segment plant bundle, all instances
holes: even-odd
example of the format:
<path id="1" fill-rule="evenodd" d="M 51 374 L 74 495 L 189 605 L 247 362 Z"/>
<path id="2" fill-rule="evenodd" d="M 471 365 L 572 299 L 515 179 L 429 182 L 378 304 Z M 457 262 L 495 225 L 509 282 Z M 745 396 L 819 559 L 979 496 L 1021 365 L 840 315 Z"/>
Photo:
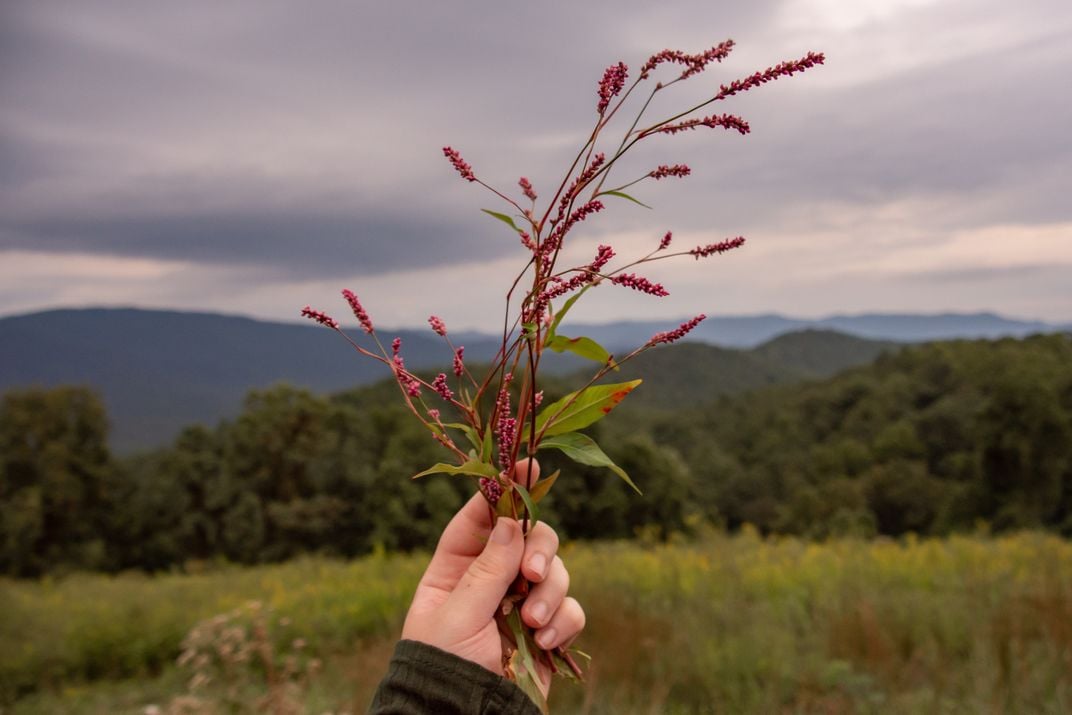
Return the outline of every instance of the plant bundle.
<path id="1" fill-rule="evenodd" d="M 724 61 L 735 45 L 730 39 L 698 54 L 666 49 L 648 58 L 631 82 L 627 65 L 620 62 L 608 67 L 598 83 L 594 126 L 558 183 L 543 204 L 527 177 L 520 177 L 516 195 L 486 184 L 454 148 L 446 146 L 442 152 L 463 179 L 481 186 L 499 199 L 501 211 L 481 209 L 513 231 L 525 252 L 523 267 L 511 280 L 506 295 L 501 345 L 485 373 L 474 376 L 466 366 L 463 346 L 454 344 L 441 317 L 429 317 L 430 328 L 445 341 L 453 362 L 452 376 L 443 372 L 429 382 L 406 368 L 399 337 L 385 347 L 357 295 L 348 289 L 342 292 L 360 326 L 375 344 L 368 349 L 343 332 L 335 318 L 306 305 L 301 314 L 339 333 L 361 354 L 382 362 L 393 374 L 406 406 L 453 458 L 415 474 L 416 478 L 438 473 L 473 477 L 495 518 L 519 519 L 526 534 L 539 517 L 538 506 L 558 478 L 558 471 L 534 484 L 514 480 L 514 466 L 519 457 L 533 459 L 540 450 L 556 449 L 580 464 L 608 468 L 639 493 L 635 482 L 582 430 L 604 417 L 640 384 L 640 379 L 603 385 L 600 381 L 622 364 L 649 349 L 682 339 L 707 317 L 701 313 L 674 328 L 656 334 L 627 354 L 617 357 L 591 338 L 563 333 L 563 319 L 582 296 L 600 286 L 637 291 L 658 298 L 670 295 L 664 286 L 634 271 L 637 267 L 668 258 L 691 257 L 697 261 L 741 247 L 745 241 L 741 235 L 681 250 L 671 249 L 673 234 L 668 230 L 646 255 L 621 262 L 612 246 L 602 244 L 588 263 L 563 267 L 560 260 L 566 241 L 605 209 L 608 201 L 623 200 L 644 205 L 626 190 L 646 180 L 681 179 L 691 174 L 686 164 L 664 164 L 624 181 L 611 179 L 624 156 L 639 143 L 653 137 L 706 129 L 722 129 L 748 135 L 751 126 L 736 114 L 703 112 L 734 96 L 823 63 L 824 55 L 813 52 L 719 86 L 706 100 L 656 121 L 648 117 L 654 97 Z M 582 674 L 570 652 L 560 648 L 549 652 L 538 647 L 518 614 L 529 585 L 520 577 L 500 608 L 500 628 L 506 641 L 503 668 L 546 711 L 546 704 L 536 684 L 536 662 L 541 662 L 555 672 L 578 679 Z M 545 405 L 539 379 L 541 359 L 547 350 L 572 353 L 598 364 L 586 386 Z M 622 107 L 638 106 L 630 121 Z"/>

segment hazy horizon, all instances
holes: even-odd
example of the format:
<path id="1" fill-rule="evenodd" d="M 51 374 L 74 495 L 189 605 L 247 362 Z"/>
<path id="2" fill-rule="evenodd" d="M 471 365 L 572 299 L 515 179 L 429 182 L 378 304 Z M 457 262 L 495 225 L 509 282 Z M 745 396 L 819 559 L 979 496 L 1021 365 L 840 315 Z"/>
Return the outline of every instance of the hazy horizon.
<path id="1" fill-rule="evenodd" d="M 830 314 L 984 312 L 1054 323 L 1072 322 L 1072 202 L 1068 202 L 1072 95 L 1059 91 L 1072 58 L 1072 6 L 1062 0 L 1032 0 L 1014 5 L 993 0 L 774 0 L 719 6 L 691 0 L 668 7 L 639 2 L 470 6 L 257 2 L 138 5 L 106 1 L 7 4 L 0 17 L 0 315 L 95 305 L 219 312 L 293 323 L 306 303 L 338 315 L 347 313 L 338 289 L 352 288 L 379 324 L 418 327 L 434 312 L 456 330 L 499 324 L 506 285 L 525 257 L 514 236 L 478 210 L 500 208 L 491 195 L 459 179 L 441 153 L 450 144 L 492 185 L 513 193 L 522 174 L 547 196 L 595 118 L 596 85 L 605 67 L 620 60 L 634 69 L 665 46 L 696 53 L 730 37 L 738 46 L 725 62 L 682 86 L 672 110 L 728 81 L 812 50 L 826 52 L 826 65 L 734 98 L 722 108 L 751 122 L 750 136 L 710 130 L 659 139 L 625 168 L 642 173 L 658 164 L 689 163 L 693 176 L 633 187 L 654 212 L 620 201 L 573 233 L 566 260 L 586 263 L 599 243 L 611 243 L 623 259 L 648 251 L 668 229 L 683 248 L 744 234 L 745 248 L 705 261 L 662 262 L 643 272 L 671 291 L 661 300 L 603 287 L 579 306 L 573 320 L 590 323 L 774 313 L 812 319 Z"/>

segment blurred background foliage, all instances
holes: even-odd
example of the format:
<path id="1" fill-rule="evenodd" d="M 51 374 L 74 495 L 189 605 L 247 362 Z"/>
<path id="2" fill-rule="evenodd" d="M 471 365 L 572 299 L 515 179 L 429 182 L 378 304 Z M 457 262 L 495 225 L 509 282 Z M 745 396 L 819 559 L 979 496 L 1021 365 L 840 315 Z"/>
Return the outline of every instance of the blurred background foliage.
<path id="1" fill-rule="evenodd" d="M 644 377 L 646 383 L 590 433 L 645 491 L 638 497 L 610 472 L 565 462 L 557 452 L 539 455 L 544 471 L 564 469 L 541 515 L 563 534 L 575 594 L 585 605 L 590 624 L 580 645 L 595 656 L 584 687 L 557 686 L 551 706 L 561 713 L 796 713 L 1068 712 L 1072 705 L 1072 545 L 1072 420 L 1072 338 L 1062 334 L 1017 340 L 941 342 L 854 355 L 862 346 L 814 332 L 792 339 L 814 360 L 791 384 L 755 355 L 746 370 L 737 355 L 690 345 L 651 353 L 622 369 L 621 379 Z M 0 408 L 0 713 L 349 713 L 363 711 L 390 655 L 411 592 L 440 529 L 475 487 L 463 478 L 407 479 L 445 454 L 399 404 L 396 386 L 388 381 L 326 397 L 283 384 L 250 393 L 239 416 L 212 427 L 190 425 L 167 447 L 121 457 L 109 451 L 108 416 L 94 391 L 78 386 L 7 391 Z M 557 399 L 582 378 L 547 377 L 547 399 Z M 235 644 L 262 655 L 235 661 Z"/>
<path id="2" fill-rule="evenodd" d="M 567 538 L 591 540 L 688 534 L 700 524 L 808 537 L 942 535 L 986 525 L 996 532 L 1029 528 L 1072 534 L 1072 340 L 1064 334 L 1016 340 L 939 342 L 882 353 L 874 363 L 835 375 L 728 396 L 685 402 L 695 375 L 711 372 L 690 360 L 691 351 L 665 352 L 656 363 L 629 368 L 651 378 L 591 434 L 645 491 L 639 498 L 608 471 L 564 462 L 557 453 L 539 454 L 546 473 L 561 467 L 565 474 L 546 501 L 543 516 Z M 248 394 L 242 414 L 213 428 L 191 425 L 169 447 L 118 459 L 109 452 L 107 414 L 92 390 L 76 387 L 9 391 L 0 406 L 0 572 L 19 578 L 81 570 L 174 569 L 214 561 L 245 564 L 276 562 L 311 553 L 342 557 L 431 547 L 445 522 L 474 488 L 465 478 L 406 479 L 446 454 L 400 404 L 393 383 L 385 382 L 325 397 L 283 384 Z M 550 400 L 568 391 L 578 380 L 555 377 L 544 382 Z"/>

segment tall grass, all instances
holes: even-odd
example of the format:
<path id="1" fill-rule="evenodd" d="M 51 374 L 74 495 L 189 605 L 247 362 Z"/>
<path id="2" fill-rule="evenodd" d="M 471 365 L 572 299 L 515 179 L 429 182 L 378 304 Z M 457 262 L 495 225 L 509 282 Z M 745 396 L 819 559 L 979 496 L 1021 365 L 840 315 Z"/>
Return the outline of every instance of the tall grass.
<path id="1" fill-rule="evenodd" d="M 565 713 L 1053 713 L 1072 712 L 1072 544 L 1048 535 L 1028 533 L 998 538 L 960 536 L 939 540 L 805 542 L 794 539 L 763 539 L 748 531 L 732 537 L 712 534 L 695 543 L 641 546 L 630 543 L 580 545 L 564 549 L 575 592 L 585 607 L 590 621 L 579 647 L 593 655 L 586 686 L 557 685 L 552 695 L 553 711 Z M 348 702 L 360 713 L 380 676 L 425 558 L 377 555 L 350 564 L 311 559 L 285 565 L 168 576 L 77 576 L 56 582 L 0 582 L 0 687 L 8 700 L 32 690 L 57 691 L 70 712 L 108 712 L 76 709 L 61 695 L 78 683 L 167 672 L 184 635 L 197 621 L 251 599 L 261 599 L 290 624 L 285 627 L 328 660 L 335 675 L 320 686 L 319 701 Z"/>

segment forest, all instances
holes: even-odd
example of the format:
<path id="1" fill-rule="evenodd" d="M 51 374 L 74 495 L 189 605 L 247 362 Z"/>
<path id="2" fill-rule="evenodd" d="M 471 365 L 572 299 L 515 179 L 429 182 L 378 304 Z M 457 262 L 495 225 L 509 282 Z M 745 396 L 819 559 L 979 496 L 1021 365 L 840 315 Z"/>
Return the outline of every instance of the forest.
<path id="1" fill-rule="evenodd" d="M 568 539 L 669 538 L 712 527 L 735 531 L 749 523 L 761 533 L 817 538 L 1040 529 L 1072 536 L 1072 337 L 1059 334 L 1015 340 L 939 342 L 888 350 L 871 363 L 835 375 L 730 394 L 705 387 L 712 377 L 680 351 L 674 363 L 652 361 L 621 372 L 646 377 L 646 383 L 591 434 L 644 491 L 640 497 L 606 469 L 573 464 L 556 453 L 538 455 L 546 474 L 561 468 L 562 476 L 541 514 Z M 248 394 L 241 414 L 214 427 L 188 426 L 168 447 L 120 458 L 108 448 L 108 416 L 98 395 L 82 386 L 7 391 L 0 407 L 0 573 L 19 578 L 80 571 L 167 570 L 209 562 L 253 564 L 283 561 L 305 553 L 339 557 L 427 548 L 475 485 L 460 477 L 408 478 L 447 455 L 401 406 L 392 381 L 325 396 L 283 384 Z M 577 379 L 556 376 L 544 382 L 549 399 L 566 393 Z"/>

